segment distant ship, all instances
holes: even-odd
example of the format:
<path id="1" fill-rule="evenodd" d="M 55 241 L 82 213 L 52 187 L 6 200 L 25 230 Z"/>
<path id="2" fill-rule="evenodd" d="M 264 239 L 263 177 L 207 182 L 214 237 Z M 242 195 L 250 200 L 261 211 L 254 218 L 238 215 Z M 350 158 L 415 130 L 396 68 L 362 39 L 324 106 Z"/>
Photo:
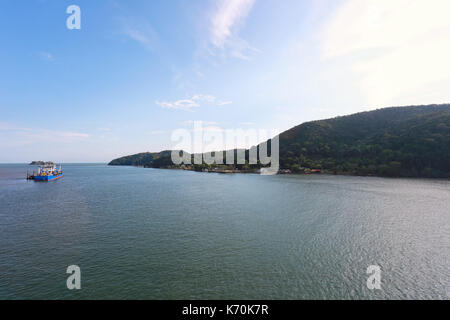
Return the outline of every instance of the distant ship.
<path id="1" fill-rule="evenodd" d="M 58 179 L 64 176 L 63 175 L 62 169 L 60 164 L 59 169 L 57 169 L 56 165 L 52 164 L 53 165 L 45 165 L 39 166 L 37 173 L 33 172 L 32 174 L 28 173 L 27 174 L 27 180 L 44 181 L 50 181 Z"/>

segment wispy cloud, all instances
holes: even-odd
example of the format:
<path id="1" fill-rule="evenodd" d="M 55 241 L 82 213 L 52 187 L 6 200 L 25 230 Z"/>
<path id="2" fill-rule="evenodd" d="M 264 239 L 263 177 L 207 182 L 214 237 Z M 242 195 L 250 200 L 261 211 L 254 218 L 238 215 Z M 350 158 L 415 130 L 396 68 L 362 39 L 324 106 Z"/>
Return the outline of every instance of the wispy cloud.
<path id="1" fill-rule="evenodd" d="M 258 51 L 253 48 L 244 40 L 238 36 L 238 29 L 244 24 L 246 19 L 255 3 L 255 0 L 220 0 L 214 13 L 211 20 L 211 42 L 215 48 L 225 51 L 228 51 L 231 56 L 240 59 L 248 60 L 249 58 L 247 53 L 249 50 Z"/>
<path id="2" fill-rule="evenodd" d="M 134 18 L 121 18 L 121 33 L 130 39 L 137 42 L 150 51 L 154 51 L 158 44 L 158 36 L 155 30 L 150 23 L 146 21 Z"/>
<path id="3" fill-rule="evenodd" d="M 204 125 L 211 126 L 217 126 L 218 124 L 218 123 L 214 121 L 210 121 L 194 120 L 186 120 L 181 122 L 181 125 L 187 126 L 191 126 L 196 122 L 200 122 Z"/>
<path id="4" fill-rule="evenodd" d="M 200 101 L 210 103 L 214 103 L 216 101 L 216 97 L 212 96 L 213 95 L 196 94 L 192 96 L 192 100 L 196 101 Z"/>
<path id="5" fill-rule="evenodd" d="M 228 105 L 232 104 L 232 101 L 221 101 L 223 102 L 218 102 L 217 105 L 220 106 Z"/>
<path id="6" fill-rule="evenodd" d="M 156 101 L 157 105 L 163 108 L 172 109 L 178 110 L 193 111 L 192 109 L 200 106 L 198 103 L 191 99 L 182 99 L 175 101 L 171 102 L 165 101 Z"/>
<path id="7" fill-rule="evenodd" d="M 242 23 L 244 21 L 254 4 L 255 0 L 221 0 L 218 5 L 217 10 L 212 19 L 212 41 L 214 45 L 218 47 L 223 48 L 226 42 L 233 34 L 233 30 L 238 23 Z"/>
<path id="8" fill-rule="evenodd" d="M 12 139 L 19 144 L 30 144 L 52 142 L 71 142 L 90 138 L 90 135 L 86 133 L 75 132 L 69 131 L 61 131 L 36 128 L 21 127 L 13 124 L 2 122 L 4 123 L 0 123 L 0 132 L 2 132 L 1 136 L 6 140 L 10 140 Z"/>
<path id="9" fill-rule="evenodd" d="M 194 94 L 193 96 L 187 99 L 183 99 L 174 101 L 156 101 L 157 105 L 163 108 L 173 109 L 177 110 L 194 111 L 192 110 L 199 107 L 202 105 L 213 105 L 220 106 L 227 105 L 233 103 L 230 101 L 224 101 L 218 100 L 215 96 L 202 94 Z"/>

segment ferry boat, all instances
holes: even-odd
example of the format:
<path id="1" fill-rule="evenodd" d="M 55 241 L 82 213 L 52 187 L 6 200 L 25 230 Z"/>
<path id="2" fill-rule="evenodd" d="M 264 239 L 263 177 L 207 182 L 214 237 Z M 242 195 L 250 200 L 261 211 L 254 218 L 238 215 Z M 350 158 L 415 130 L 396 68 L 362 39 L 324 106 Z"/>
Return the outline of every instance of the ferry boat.
<path id="1" fill-rule="evenodd" d="M 42 165 L 44 166 L 39 166 L 37 173 L 35 172 L 32 174 L 27 173 L 27 178 L 28 180 L 41 181 L 49 181 L 56 180 L 64 176 L 63 175 L 62 169 L 60 164 L 59 169 L 57 169 L 56 165 Z"/>

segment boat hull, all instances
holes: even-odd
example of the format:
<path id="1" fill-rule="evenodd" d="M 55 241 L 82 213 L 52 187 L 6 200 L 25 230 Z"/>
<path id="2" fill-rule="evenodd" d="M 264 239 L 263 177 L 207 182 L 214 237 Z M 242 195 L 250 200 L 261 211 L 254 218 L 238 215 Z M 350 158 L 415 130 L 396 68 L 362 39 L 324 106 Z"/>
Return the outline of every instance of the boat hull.
<path id="1" fill-rule="evenodd" d="M 40 176 L 34 176 L 34 180 L 37 181 L 51 181 L 56 180 L 62 177 L 63 177 L 63 173 L 61 173 L 56 175 Z"/>

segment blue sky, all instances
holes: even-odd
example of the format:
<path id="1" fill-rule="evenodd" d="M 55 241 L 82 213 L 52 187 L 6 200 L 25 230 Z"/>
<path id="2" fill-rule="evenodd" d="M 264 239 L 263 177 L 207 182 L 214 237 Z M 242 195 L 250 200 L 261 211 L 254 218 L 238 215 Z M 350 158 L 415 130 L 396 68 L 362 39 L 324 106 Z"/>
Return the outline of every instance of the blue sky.
<path id="1" fill-rule="evenodd" d="M 33 160 L 50 160 L 66 162 L 105 162 L 119 156 L 146 151 L 158 151 L 174 147 L 170 137 L 173 130 L 185 127 L 189 129 L 193 120 L 200 120 L 212 128 L 252 128 L 285 130 L 302 122 L 394 105 L 441 103 L 450 102 L 450 20 L 447 16 L 450 6 L 447 0 L 433 0 L 433 4 L 420 0 L 377 1 L 351 0 L 330 1 L 320 0 L 173 0 L 169 1 L 65 0 L 1 0 L 0 8 L 0 162 L 27 162 Z M 66 8 L 73 3 L 81 8 L 81 30 L 66 29 Z"/>

